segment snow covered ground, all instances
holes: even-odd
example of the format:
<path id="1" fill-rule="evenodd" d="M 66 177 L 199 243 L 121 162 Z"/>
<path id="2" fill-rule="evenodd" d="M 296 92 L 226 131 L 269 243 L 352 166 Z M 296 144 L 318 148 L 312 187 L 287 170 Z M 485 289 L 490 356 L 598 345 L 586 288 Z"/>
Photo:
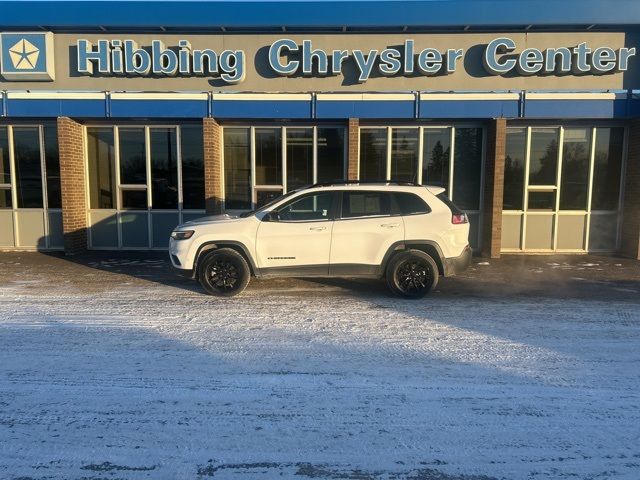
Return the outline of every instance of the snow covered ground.
<path id="1" fill-rule="evenodd" d="M 444 282 L 440 292 L 420 302 L 390 298 L 375 282 L 351 291 L 338 284 L 294 281 L 258 282 L 239 298 L 223 300 L 203 296 L 195 286 L 154 281 L 153 273 L 133 277 L 108 272 L 123 263 L 61 266 L 22 269 L 14 261 L 0 255 L 0 269 L 13 272 L 0 281 L 0 479 L 240 479 L 269 478 L 471 480 L 506 479 L 640 479 L 640 295 L 629 287 L 623 299 L 582 298 L 550 295 L 453 295 L 457 284 Z M 165 269 L 165 262 L 148 260 L 144 272 Z M 573 269 L 566 277 L 583 278 Z"/>

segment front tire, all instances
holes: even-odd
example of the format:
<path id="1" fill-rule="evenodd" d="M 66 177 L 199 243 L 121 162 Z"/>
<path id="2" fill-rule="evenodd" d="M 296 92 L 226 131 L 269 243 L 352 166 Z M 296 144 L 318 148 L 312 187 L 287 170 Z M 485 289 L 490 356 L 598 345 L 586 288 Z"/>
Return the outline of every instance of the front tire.
<path id="1" fill-rule="evenodd" d="M 439 271 L 436 262 L 430 255 L 418 250 L 410 250 L 405 252 L 399 253 L 392 258 L 386 270 L 386 278 L 387 284 L 391 291 L 397 295 L 407 298 L 421 298 L 427 294 L 436 287 L 439 277 Z"/>
<path id="2" fill-rule="evenodd" d="M 233 249 L 227 248 L 220 248 L 207 253 L 198 266 L 198 278 L 199 282 L 208 294 L 216 296 L 222 296 L 229 297 L 234 296 L 242 292 L 248 284 L 250 279 L 250 270 L 248 264 L 242 255 Z"/>

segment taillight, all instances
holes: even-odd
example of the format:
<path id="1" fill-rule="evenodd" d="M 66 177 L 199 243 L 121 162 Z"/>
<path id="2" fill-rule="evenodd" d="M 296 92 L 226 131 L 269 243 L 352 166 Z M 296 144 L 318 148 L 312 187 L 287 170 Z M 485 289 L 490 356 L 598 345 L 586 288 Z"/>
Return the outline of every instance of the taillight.
<path id="1" fill-rule="evenodd" d="M 460 224 L 464 224 L 468 223 L 468 219 L 467 214 L 464 213 L 460 214 L 453 214 L 452 217 L 452 224 L 456 225 Z"/>

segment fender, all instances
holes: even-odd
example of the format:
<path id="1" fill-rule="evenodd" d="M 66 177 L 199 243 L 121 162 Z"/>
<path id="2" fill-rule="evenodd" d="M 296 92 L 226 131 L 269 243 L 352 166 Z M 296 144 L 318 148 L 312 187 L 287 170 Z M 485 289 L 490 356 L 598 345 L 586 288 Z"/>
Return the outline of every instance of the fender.
<path id="1" fill-rule="evenodd" d="M 442 276 L 447 274 L 445 266 L 444 256 L 440 247 L 435 241 L 427 240 L 412 240 L 410 241 L 399 241 L 392 244 L 387 251 L 384 256 L 380 267 L 382 276 L 384 275 L 388 262 L 395 253 L 408 250 L 416 246 L 418 250 L 424 250 L 418 247 L 431 247 L 424 253 L 432 254 L 432 249 L 436 253 L 434 259 Z"/>
<path id="2" fill-rule="evenodd" d="M 241 250 L 241 252 L 249 264 L 251 271 L 256 277 L 260 277 L 261 273 L 247 247 L 241 242 L 229 240 L 218 240 L 214 241 L 209 241 L 205 242 L 199 246 L 194 259 L 193 277 L 197 279 L 197 272 L 198 262 L 201 254 L 214 249 L 223 248 L 227 246 L 234 247 Z"/>

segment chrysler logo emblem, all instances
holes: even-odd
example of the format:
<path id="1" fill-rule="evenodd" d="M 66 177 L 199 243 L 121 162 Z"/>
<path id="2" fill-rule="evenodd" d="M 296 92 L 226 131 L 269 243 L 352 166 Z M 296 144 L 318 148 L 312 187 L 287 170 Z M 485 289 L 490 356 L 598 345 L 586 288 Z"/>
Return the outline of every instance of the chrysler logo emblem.
<path id="1" fill-rule="evenodd" d="M 40 52 L 38 48 L 26 39 L 22 39 L 9 48 L 9 54 L 14 68 L 18 70 L 31 70 L 35 69 Z"/>

